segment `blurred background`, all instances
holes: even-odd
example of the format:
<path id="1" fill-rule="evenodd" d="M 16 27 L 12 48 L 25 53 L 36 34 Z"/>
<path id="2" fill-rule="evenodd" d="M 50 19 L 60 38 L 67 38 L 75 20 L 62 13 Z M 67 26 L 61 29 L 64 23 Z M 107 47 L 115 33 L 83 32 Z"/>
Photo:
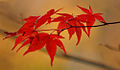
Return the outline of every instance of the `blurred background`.
<path id="1" fill-rule="evenodd" d="M 59 12 L 65 12 L 76 15 L 82 13 L 83 13 L 80 9 L 75 6 L 79 5 L 83 7 L 88 8 L 89 5 L 91 5 L 94 12 L 100 12 L 105 14 L 103 16 L 107 22 L 111 22 L 120 21 L 120 0 L 0 0 L 0 48 L 0 70 L 116 70 L 120 70 L 120 53 L 119 49 L 120 45 L 120 24 L 104 26 L 105 27 L 92 28 L 91 33 L 91 37 L 89 38 L 83 33 L 81 41 L 79 45 L 77 46 L 75 45 L 77 40 L 76 36 L 74 35 L 71 40 L 68 40 L 68 36 L 67 31 L 65 31 L 61 34 L 67 39 L 63 40 L 62 40 L 66 49 L 68 55 L 71 55 L 78 58 L 83 58 L 83 59 L 97 63 L 104 64 L 103 66 L 98 65 L 98 66 L 88 62 L 89 63 L 77 60 L 79 61 L 76 61 L 76 59 L 68 57 L 64 57 L 62 54 L 64 53 L 58 48 L 57 56 L 55 56 L 54 63 L 53 67 L 50 66 L 50 59 L 48 55 L 44 49 L 41 51 L 32 52 L 25 56 L 22 55 L 25 51 L 27 48 L 27 46 L 20 50 L 20 52 L 16 53 L 16 51 L 11 51 L 11 49 L 14 44 L 15 38 L 5 39 L 7 40 L 3 40 L 1 39 L 5 37 L 5 34 L 1 33 L 4 31 L 13 32 L 18 30 L 23 24 L 21 20 L 27 17 L 32 16 L 36 16 L 45 14 L 48 10 L 53 8 L 56 9 L 62 8 L 64 9 Z M 48 28 L 52 28 L 50 27 L 56 28 L 56 24 L 55 24 L 47 26 L 47 28 Z M 105 65 L 116 69 L 111 69 L 104 66 Z M 95 24 L 102 24 L 99 22 L 97 20 Z M 43 26 L 42 28 L 46 28 L 46 27 Z M 22 44 L 18 45 L 19 46 Z"/>

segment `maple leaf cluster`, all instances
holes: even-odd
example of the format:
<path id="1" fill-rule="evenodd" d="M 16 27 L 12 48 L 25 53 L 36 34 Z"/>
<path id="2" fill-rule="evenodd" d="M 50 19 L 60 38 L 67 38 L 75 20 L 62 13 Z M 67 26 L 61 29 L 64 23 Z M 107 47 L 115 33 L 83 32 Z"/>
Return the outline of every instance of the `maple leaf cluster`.
<path id="1" fill-rule="evenodd" d="M 74 16 L 70 14 L 66 13 L 58 13 L 58 11 L 62 10 L 60 9 L 56 10 L 56 11 L 53 9 L 50 10 L 42 16 L 31 16 L 27 18 L 24 19 L 25 23 L 17 32 L 5 32 L 5 34 L 9 35 L 7 36 L 3 39 L 9 38 L 15 36 L 17 36 L 15 43 L 12 49 L 13 51 L 16 47 L 16 46 L 22 42 L 24 42 L 17 50 L 17 52 L 23 47 L 28 44 L 30 44 L 27 50 L 24 54 L 25 55 L 30 52 L 37 51 L 35 50 L 40 50 L 41 48 L 46 47 L 48 53 L 51 59 L 51 65 L 53 65 L 54 55 L 55 57 L 57 46 L 61 48 L 64 52 L 66 55 L 66 52 L 63 44 L 61 40 L 59 39 L 64 39 L 64 37 L 60 35 L 61 32 L 65 30 L 67 30 L 69 35 L 69 39 L 71 39 L 72 35 L 76 33 L 77 38 L 78 40 L 76 44 L 77 45 L 78 45 L 82 34 L 82 31 L 86 33 L 88 36 L 89 38 L 90 34 L 91 27 L 87 27 L 88 26 L 93 26 L 93 23 L 94 25 L 96 18 L 99 21 L 105 22 L 105 21 L 101 15 L 103 14 L 101 13 L 96 13 L 94 14 L 90 6 L 89 5 L 89 9 L 84 8 L 79 6 L 76 7 L 80 8 L 84 13 L 85 11 L 85 14 L 81 14 Z M 41 32 L 37 30 L 38 28 L 44 24 L 52 24 L 54 22 L 58 22 L 58 26 L 56 30 L 57 32 L 57 34 L 49 33 L 51 34 Z M 52 18 L 52 15 L 59 15 L 56 17 Z M 87 28 L 85 28 L 86 25 Z"/>

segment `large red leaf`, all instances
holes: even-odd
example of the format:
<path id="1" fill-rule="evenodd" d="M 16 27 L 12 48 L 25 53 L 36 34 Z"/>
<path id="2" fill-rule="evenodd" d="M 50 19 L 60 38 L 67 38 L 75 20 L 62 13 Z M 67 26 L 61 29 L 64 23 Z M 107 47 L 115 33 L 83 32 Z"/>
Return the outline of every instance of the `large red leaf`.
<path id="1" fill-rule="evenodd" d="M 44 47 L 45 44 L 48 40 L 48 36 L 50 36 L 46 33 L 40 33 L 39 35 L 39 39 L 36 37 L 34 38 L 28 49 L 24 54 L 25 55 L 30 52 L 32 52 L 38 50 L 39 50 L 43 47 Z"/>
<path id="2" fill-rule="evenodd" d="M 82 14 L 77 16 L 76 19 L 84 23 L 86 23 L 86 26 L 93 26 L 96 18 L 98 20 L 104 22 L 105 22 L 104 18 L 100 15 L 102 15 L 102 13 L 96 13 L 94 14 L 92 10 L 91 6 L 89 6 L 89 9 L 88 9 L 78 6 L 80 9 L 86 13 L 88 14 Z M 92 27 L 87 27 L 88 31 L 88 36 L 90 36 L 90 31 Z"/>
<path id="3" fill-rule="evenodd" d="M 63 49 L 63 50 L 65 53 L 66 55 L 66 52 L 62 43 L 59 39 L 60 38 L 61 38 L 61 36 L 59 37 L 58 35 L 52 34 L 49 36 L 49 40 L 46 44 L 46 48 L 49 55 L 51 59 L 51 67 L 53 64 L 54 57 L 56 53 L 57 45 L 62 49 Z M 62 36 L 62 38 L 63 38 L 63 37 Z"/>
<path id="4" fill-rule="evenodd" d="M 85 17 L 85 16 L 85 15 L 87 16 L 87 15 L 91 15 L 95 17 L 92 18 L 95 18 L 100 21 L 105 22 L 104 18 L 101 16 L 103 13 L 93 13 L 91 6 L 89 6 L 89 9 L 88 9 L 78 6 L 80 9 L 86 13 L 88 14 L 85 14 L 81 14 L 83 15 L 84 15 L 84 16 L 83 16 L 82 16 L 81 20 L 83 17 Z M 86 18 L 86 19 L 87 19 L 88 18 Z M 81 16 L 81 15 L 80 15 L 80 16 Z"/>
<path id="5" fill-rule="evenodd" d="M 34 37 L 30 44 L 29 48 L 28 49 L 24 54 L 25 55 L 30 52 L 32 52 L 38 50 L 39 50 L 45 46 L 46 46 L 47 51 L 51 59 L 51 65 L 53 65 L 54 56 L 55 56 L 57 48 L 58 45 L 64 52 L 66 55 L 66 53 L 63 43 L 58 39 L 64 38 L 64 37 L 56 35 L 57 34 L 50 34 L 50 35 L 46 33 L 39 33 L 39 40 L 38 37 Z M 31 41 L 27 41 L 29 42 L 25 43 L 25 45 L 29 43 Z M 20 46 L 20 48 L 21 48 L 21 47 Z"/>
<path id="6" fill-rule="evenodd" d="M 57 49 L 55 41 L 53 39 L 49 39 L 46 45 L 46 48 L 49 55 L 51 59 L 51 67 L 53 64 L 54 57 L 56 53 L 56 49 Z"/>
<path id="7" fill-rule="evenodd" d="M 69 20 L 73 19 L 73 16 L 69 14 L 65 13 L 56 13 L 60 15 L 59 17 L 55 18 L 54 18 L 52 22 L 59 22 L 57 30 L 58 29 L 57 33 L 58 31 L 58 33 L 62 32 L 61 29 L 64 29 L 70 27 L 72 25 L 74 25 L 74 22 Z M 75 32 L 74 28 L 69 28 L 71 29 L 67 29 L 69 34 L 69 40 Z"/>

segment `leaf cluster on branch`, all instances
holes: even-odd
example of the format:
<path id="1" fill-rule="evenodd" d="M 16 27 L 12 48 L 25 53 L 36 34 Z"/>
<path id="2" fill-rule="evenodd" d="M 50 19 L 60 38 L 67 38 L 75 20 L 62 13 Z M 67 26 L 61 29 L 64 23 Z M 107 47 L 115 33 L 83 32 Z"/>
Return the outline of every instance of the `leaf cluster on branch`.
<path id="1" fill-rule="evenodd" d="M 69 39 L 71 39 L 72 35 L 76 33 L 77 38 L 78 40 L 76 44 L 77 45 L 79 44 L 82 34 L 82 32 L 85 32 L 89 38 L 90 34 L 90 31 L 92 27 L 96 27 L 103 26 L 108 24 L 110 23 L 106 23 L 106 22 L 102 16 L 100 16 L 104 13 L 93 13 L 92 8 L 91 10 L 91 6 L 89 6 L 89 9 L 84 8 L 78 5 L 77 7 L 83 11 L 85 13 L 83 14 L 79 14 L 75 16 L 72 15 L 67 13 L 58 13 L 61 9 L 61 8 L 57 10 L 52 9 L 50 10 L 42 16 L 31 16 L 27 18 L 24 19 L 25 23 L 24 24 L 18 31 L 14 32 L 5 32 L 5 34 L 9 35 L 7 36 L 3 39 L 9 38 L 15 36 L 17 36 L 15 43 L 12 49 L 13 51 L 19 43 L 24 42 L 21 46 L 21 47 L 18 48 L 17 52 L 23 47 L 28 44 L 30 44 L 30 45 L 27 50 L 24 54 L 25 55 L 30 52 L 37 51 L 35 50 L 40 50 L 41 48 L 46 47 L 48 53 L 51 59 L 51 67 L 53 64 L 54 57 L 56 53 L 57 46 L 61 48 L 64 52 L 66 55 L 66 52 L 63 44 L 61 40 L 59 39 L 64 39 L 64 37 L 59 34 L 65 30 L 67 30 L 69 35 Z M 55 22 L 57 22 L 58 26 L 56 29 L 51 29 L 41 30 L 37 29 L 42 26 L 44 24 L 48 24 L 46 25 L 51 24 Z M 94 26 L 95 20 L 97 20 L 101 22 L 103 23 L 100 25 L 98 25 Z M 49 35 L 49 33 L 42 32 L 45 31 L 52 31 Z M 57 15 L 57 17 L 52 17 L 53 15 Z M 54 33 L 56 30 L 57 34 Z"/>

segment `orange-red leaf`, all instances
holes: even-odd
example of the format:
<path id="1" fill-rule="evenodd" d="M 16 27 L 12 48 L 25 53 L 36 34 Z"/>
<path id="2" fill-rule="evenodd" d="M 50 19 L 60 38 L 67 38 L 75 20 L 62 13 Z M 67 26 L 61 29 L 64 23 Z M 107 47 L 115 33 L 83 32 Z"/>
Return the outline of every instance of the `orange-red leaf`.
<path id="1" fill-rule="evenodd" d="M 66 55 L 66 51 L 63 44 L 60 40 L 56 39 L 55 41 L 57 46 L 59 46 L 64 52 Z"/>
<path id="2" fill-rule="evenodd" d="M 81 9 L 83 11 L 88 14 L 92 14 L 91 13 L 89 10 L 78 5 L 76 6 Z"/>
<path id="3" fill-rule="evenodd" d="M 78 45 L 80 41 L 82 33 L 82 32 L 81 28 L 75 28 L 78 41 L 77 41 L 76 45 Z M 81 26 L 80 23 L 76 23 L 75 25 L 77 26 Z"/>
<path id="4" fill-rule="evenodd" d="M 47 23 L 50 23 L 51 17 L 51 16 L 60 10 L 62 9 L 58 9 L 56 12 L 54 9 L 50 9 L 52 10 L 49 10 L 46 14 L 42 16 L 35 22 L 38 22 L 34 25 L 36 26 L 35 29 L 36 29 L 47 22 L 48 20 L 49 22 Z"/>
<path id="5" fill-rule="evenodd" d="M 16 46 L 27 38 L 26 36 L 21 35 L 17 37 L 15 43 L 14 47 L 12 49 L 13 51 Z"/>
<path id="6" fill-rule="evenodd" d="M 104 22 L 106 22 L 102 16 L 101 15 L 103 14 L 97 13 L 93 15 L 95 16 L 94 17 L 98 20 Z"/>
<path id="7" fill-rule="evenodd" d="M 58 39 L 64 38 L 64 37 L 56 35 L 57 34 L 50 34 L 50 35 L 46 33 L 39 33 L 39 36 L 38 37 L 34 37 L 32 41 L 27 40 L 26 42 L 28 42 L 22 45 L 25 45 L 29 43 L 31 44 L 30 45 L 28 49 L 24 54 L 25 55 L 30 52 L 32 52 L 38 50 L 39 50 L 45 46 L 46 46 L 47 51 L 51 59 L 51 67 L 53 64 L 54 56 L 55 56 L 57 48 L 58 45 L 64 52 L 66 55 L 65 47 L 64 49 L 63 43 Z M 20 47 L 21 48 L 24 46 Z M 38 38 L 39 38 L 39 39 L 38 40 Z M 30 43 L 30 42 L 31 42 L 32 43 Z"/>
<path id="8" fill-rule="evenodd" d="M 31 42 L 31 39 L 27 39 L 22 45 L 22 46 L 17 49 L 17 52 L 23 47 Z"/>

